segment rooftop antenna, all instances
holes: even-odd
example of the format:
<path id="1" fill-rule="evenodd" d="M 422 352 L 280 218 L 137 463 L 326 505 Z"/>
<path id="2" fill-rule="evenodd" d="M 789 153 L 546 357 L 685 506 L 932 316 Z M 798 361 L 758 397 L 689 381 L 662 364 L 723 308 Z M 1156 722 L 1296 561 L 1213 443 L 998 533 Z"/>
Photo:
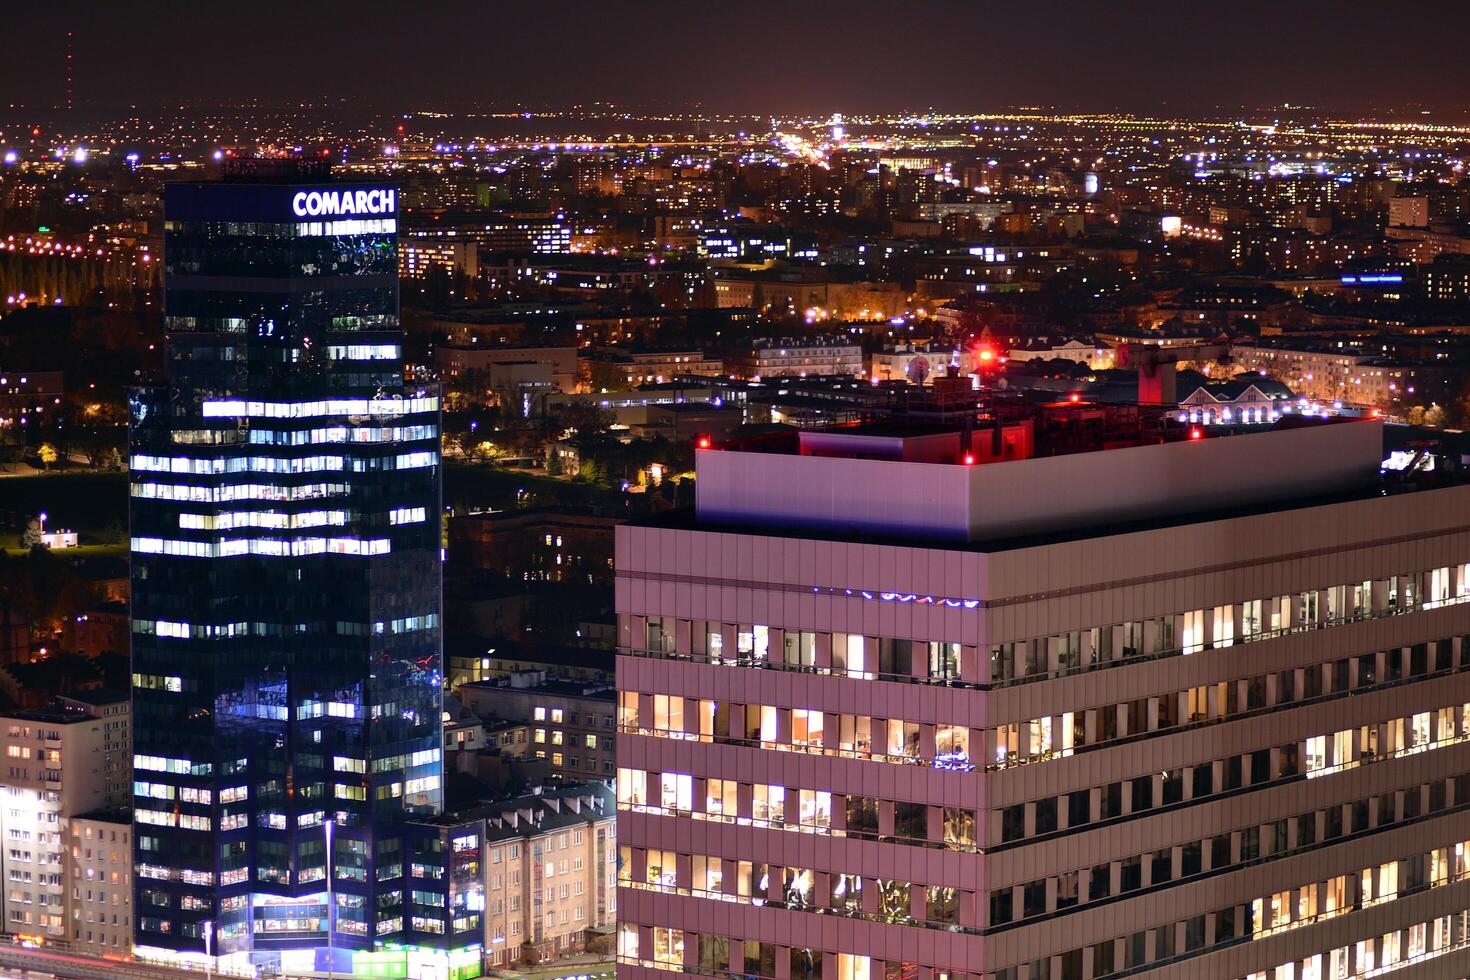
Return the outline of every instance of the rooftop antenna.
<path id="1" fill-rule="evenodd" d="M 72 112 L 74 107 L 73 65 L 74 61 L 73 42 L 74 35 L 72 31 L 67 31 L 65 45 L 65 81 L 66 109 L 69 116 Z"/>

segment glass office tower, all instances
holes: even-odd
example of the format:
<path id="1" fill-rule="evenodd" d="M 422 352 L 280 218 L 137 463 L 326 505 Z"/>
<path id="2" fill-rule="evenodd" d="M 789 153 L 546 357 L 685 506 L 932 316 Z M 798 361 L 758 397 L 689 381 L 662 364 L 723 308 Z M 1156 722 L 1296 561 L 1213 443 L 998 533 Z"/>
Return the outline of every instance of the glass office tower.
<path id="1" fill-rule="evenodd" d="M 440 841 L 442 672 L 438 392 L 404 382 L 397 291 L 396 194 L 391 185 L 332 181 L 295 165 L 255 160 L 222 180 L 171 184 L 166 188 L 164 249 L 168 371 L 166 386 L 136 391 L 131 406 L 132 653 L 135 719 L 135 924 L 140 956 L 187 960 L 212 953 L 222 966 L 351 972 L 387 949 L 450 945 L 456 933 L 440 883 L 427 881 Z"/>

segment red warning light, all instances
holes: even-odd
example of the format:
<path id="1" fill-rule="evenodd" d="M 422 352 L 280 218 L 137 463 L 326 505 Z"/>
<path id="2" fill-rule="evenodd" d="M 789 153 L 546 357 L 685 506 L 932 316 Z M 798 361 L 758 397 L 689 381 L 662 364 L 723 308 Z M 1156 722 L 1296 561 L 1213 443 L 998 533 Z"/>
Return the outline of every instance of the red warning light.
<path id="1" fill-rule="evenodd" d="M 1377 408 L 1374 408 L 1371 413 L 1371 417 L 1376 418 L 1381 417 L 1381 410 Z"/>
<path id="2" fill-rule="evenodd" d="M 1204 432 L 1199 428 L 1195 427 L 1190 429 L 1189 438 L 1192 440 L 1199 440 L 1203 438 Z"/>
<path id="3" fill-rule="evenodd" d="M 980 348 L 977 356 L 980 361 L 986 363 L 993 361 L 995 356 L 993 351 L 988 348 Z"/>
<path id="4" fill-rule="evenodd" d="M 712 442 L 709 436 L 699 436 L 696 442 L 697 448 L 702 449 L 707 449 L 711 448 Z"/>
<path id="5" fill-rule="evenodd" d="M 976 457 L 971 453 L 965 453 L 962 459 L 963 464 L 967 466 L 975 465 L 976 461 Z"/>
<path id="6" fill-rule="evenodd" d="M 1069 394 L 1069 401 L 1073 403 L 1078 403 L 1081 399 L 1080 393 L 1074 392 Z"/>

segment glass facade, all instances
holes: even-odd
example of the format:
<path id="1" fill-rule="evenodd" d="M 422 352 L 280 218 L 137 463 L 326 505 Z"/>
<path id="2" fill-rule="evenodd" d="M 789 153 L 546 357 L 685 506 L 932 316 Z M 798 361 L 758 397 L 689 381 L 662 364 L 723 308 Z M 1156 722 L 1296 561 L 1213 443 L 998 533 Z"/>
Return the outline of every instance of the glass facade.
<path id="1" fill-rule="evenodd" d="M 135 717 L 136 943 L 144 953 L 185 960 L 210 951 L 227 963 L 272 966 L 326 956 L 348 973 L 354 952 L 417 944 L 420 912 L 410 864 L 441 802 L 442 726 L 439 409 L 437 390 L 403 383 L 393 191 L 373 187 L 378 213 L 305 218 L 292 205 L 304 195 L 365 185 L 225 181 L 170 184 L 165 197 L 165 312 L 169 334 L 167 386 L 136 391 L 131 404 L 132 661 Z M 422 938 L 442 950 L 452 938 L 440 924 Z M 442 919 L 443 900 L 423 897 Z"/>

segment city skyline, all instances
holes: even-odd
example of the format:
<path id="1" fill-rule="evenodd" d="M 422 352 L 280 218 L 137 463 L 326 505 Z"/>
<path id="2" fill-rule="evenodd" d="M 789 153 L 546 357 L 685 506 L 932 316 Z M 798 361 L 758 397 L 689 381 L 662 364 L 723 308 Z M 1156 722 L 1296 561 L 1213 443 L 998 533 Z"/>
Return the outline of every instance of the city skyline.
<path id="1" fill-rule="evenodd" d="M 1470 970 L 1470 141 L 1470 5 L 987 3 L 934 0 L 683 5 L 664 0 L 532 3 L 85 3 L 0 12 L 0 357 L 0 980 L 31 970 L 66 980 L 178 980 L 186 969 L 249 980 L 567 980 L 1121 980 L 1453 980 Z"/>

